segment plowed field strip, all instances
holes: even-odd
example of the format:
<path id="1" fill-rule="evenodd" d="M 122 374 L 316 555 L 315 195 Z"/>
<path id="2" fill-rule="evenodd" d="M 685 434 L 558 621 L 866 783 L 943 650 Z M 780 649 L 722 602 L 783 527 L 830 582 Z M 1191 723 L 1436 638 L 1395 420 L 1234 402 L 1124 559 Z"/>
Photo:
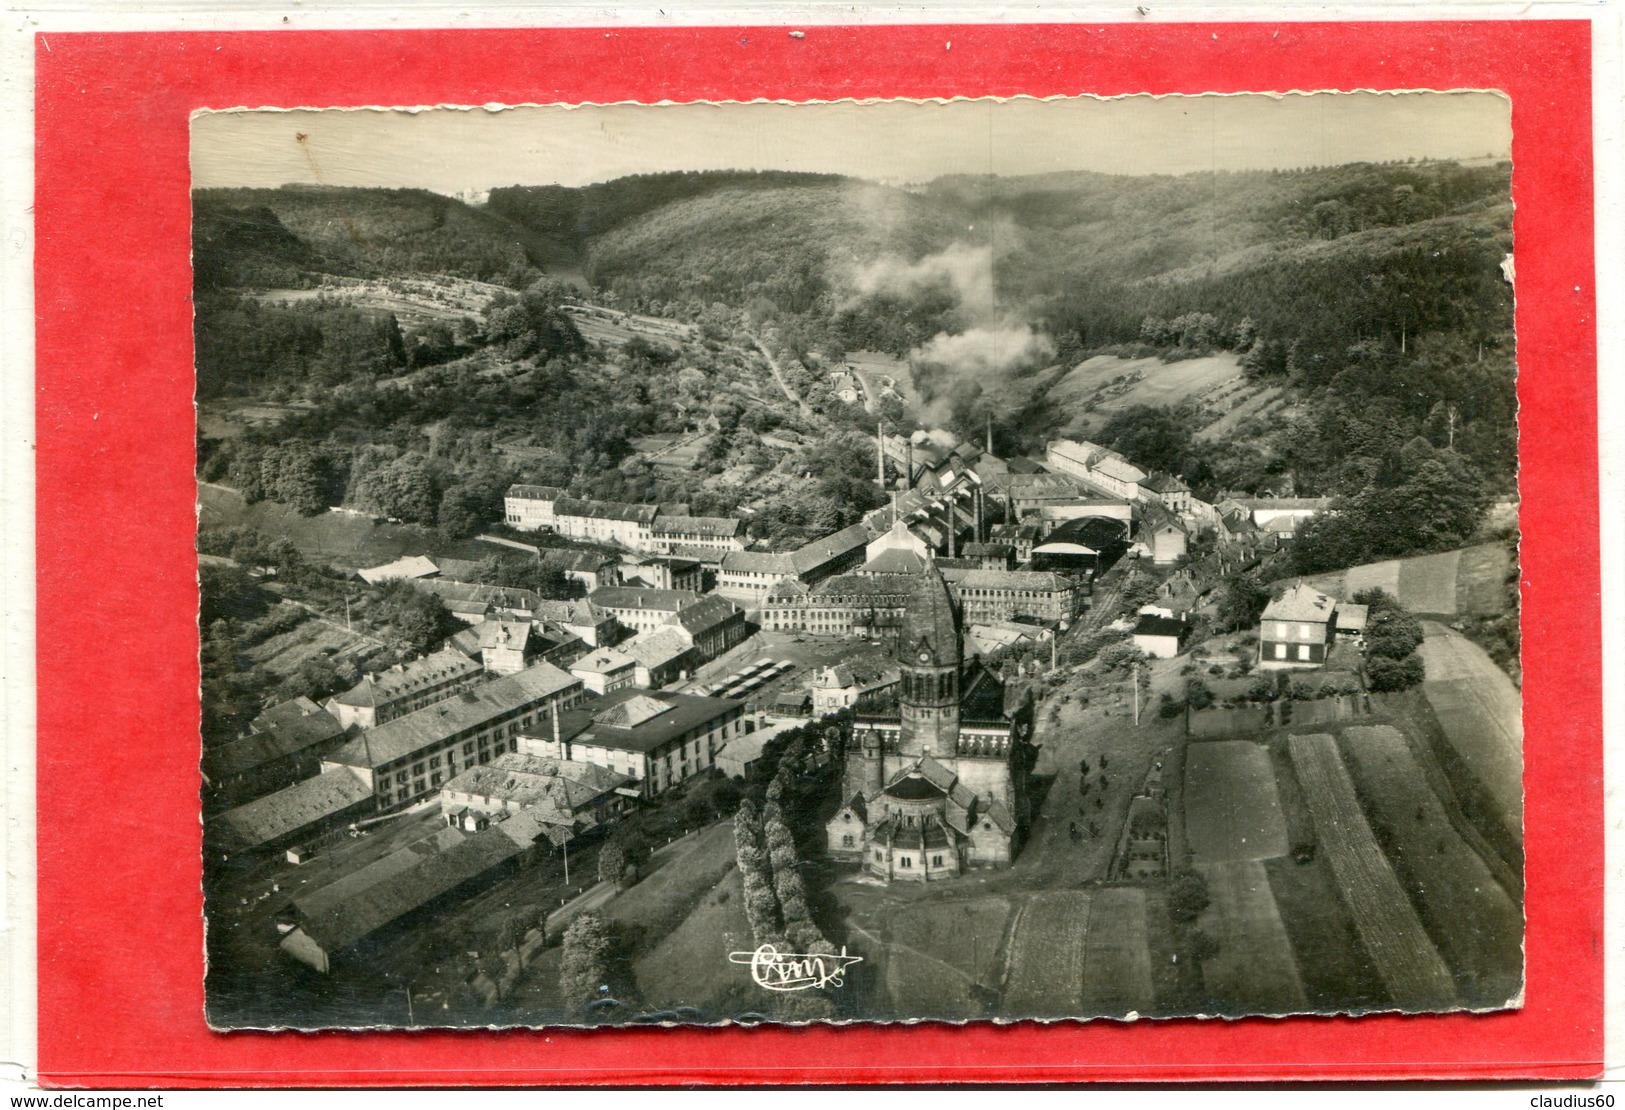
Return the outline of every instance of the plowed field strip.
<path id="1" fill-rule="evenodd" d="M 1151 972 L 1144 890 L 1132 888 L 1105 888 L 1094 893 L 1089 919 L 1083 973 L 1082 1013 L 1120 1015 L 1132 1011 L 1146 1012 L 1154 1006 L 1155 1000 Z"/>
<path id="2" fill-rule="evenodd" d="M 1081 1011 L 1085 945 L 1091 910 L 1091 895 L 1086 892 L 1054 892 L 1032 896 L 1022 911 L 1016 927 L 1003 1010 L 1009 1017 L 1046 1017 L 1077 1016 Z"/>
<path id="3" fill-rule="evenodd" d="M 1395 1004 L 1405 1009 L 1432 1010 L 1454 1005 L 1455 993 L 1452 978 L 1382 853 L 1359 806 L 1351 780 L 1331 736 L 1323 734 L 1294 735 L 1289 743 L 1293 764 L 1315 823 L 1320 849 L 1328 859 L 1352 919 Z"/>
<path id="4" fill-rule="evenodd" d="M 1209 997 L 1226 1013 L 1279 1014 L 1303 1011 L 1308 1006 L 1293 952 L 1262 863 L 1252 861 L 1195 865 L 1207 880 L 1211 904 L 1203 923 L 1218 942 L 1217 954 L 1203 963 L 1202 970 Z"/>

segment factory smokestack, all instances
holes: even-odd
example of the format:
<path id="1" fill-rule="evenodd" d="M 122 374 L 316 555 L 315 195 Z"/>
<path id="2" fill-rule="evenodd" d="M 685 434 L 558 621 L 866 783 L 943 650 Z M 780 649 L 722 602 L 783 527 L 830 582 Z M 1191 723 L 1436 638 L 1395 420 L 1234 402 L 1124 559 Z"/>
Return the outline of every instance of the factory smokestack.
<path id="1" fill-rule="evenodd" d="M 987 417 L 986 428 L 986 450 L 988 454 L 993 454 L 994 448 L 992 421 L 990 412 Z"/>

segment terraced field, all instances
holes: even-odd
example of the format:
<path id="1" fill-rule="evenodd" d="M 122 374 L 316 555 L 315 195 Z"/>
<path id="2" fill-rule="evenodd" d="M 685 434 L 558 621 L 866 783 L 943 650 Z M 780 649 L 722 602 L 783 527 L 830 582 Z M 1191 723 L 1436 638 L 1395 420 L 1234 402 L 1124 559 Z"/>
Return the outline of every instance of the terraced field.
<path id="1" fill-rule="evenodd" d="M 1287 853 L 1288 841 L 1275 781 L 1266 748 L 1248 740 L 1194 743 L 1187 748 L 1184 791 L 1185 829 L 1193 859 L 1198 864 L 1267 859 Z"/>
<path id="2" fill-rule="evenodd" d="M 1343 901 L 1393 1003 L 1402 1010 L 1425 1011 L 1447 1008 L 1455 1004 L 1456 995 L 1451 974 L 1422 925 L 1383 854 L 1361 810 L 1354 787 L 1332 736 L 1324 734 L 1295 735 L 1289 740 L 1292 763 L 1314 822 L 1321 850 L 1331 864 Z"/>
<path id="3" fill-rule="evenodd" d="M 1209 439 L 1232 432 L 1239 423 L 1248 417 L 1258 415 L 1271 405 L 1283 393 L 1279 386 L 1268 386 L 1256 390 L 1227 410 L 1217 419 L 1197 432 L 1195 438 L 1199 440 Z"/>
<path id="4" fill-rule="evenodd" d="M 1225 1014 L 1278 1014 L 1302 1012 L 1308 1004 L 1292 948 L 1263 864 L 1255 860 L 1195 865 L 1207 882 L 1211 902 L 1201 919 L 1202 928 L 1217 942 L 1217 954 L 1202 963 L 1202 974 L 1210 1004 Z"/>
<path id="5" fill-rule="evenodd" d="M 1350 727 L 1343 732 L 1342 748 L 1370 821 L 1438 949 L 1453 970 L 1461 1000 L 1470 1006 L 1499 1006 L 1516 996 L 1521 985 L 1523 915 L 1478 853 L 1453 827 L 1449 814 L 1431 788 L 1401 732 L 1389 725 Z"/>
<path id="6" fill-rule="evenodd" d="M 1520 694 L 1507 676 L 1480 647 L 1442 624 L 1423 622 L 1424 642 L 1419 650 L 1427 672 L 1422 691 L 1449 744 L 1475 781 L 1489 795 L 1506 827 L 1520 843 L 1522 838 L 1522 797 L 1523 735 Z"/>

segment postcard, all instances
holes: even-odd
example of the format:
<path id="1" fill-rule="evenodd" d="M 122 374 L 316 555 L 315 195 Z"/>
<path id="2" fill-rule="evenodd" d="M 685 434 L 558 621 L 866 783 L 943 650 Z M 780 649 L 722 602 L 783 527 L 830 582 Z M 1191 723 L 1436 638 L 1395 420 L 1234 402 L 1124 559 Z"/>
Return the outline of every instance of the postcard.
<path id="1" fill-rule="evenodd" d="M 40 194 L 40 545 L 40 605 L 68 622 L 40 646 L 41 886 L 41 1027 L 54 1081 L 233 1083 L 793 1082 L 1592 1074 L 1599 984 L 1600 748 L 1596 632 L 1595 351 L 1587 314 L 1589 130 L 1539 96 L 1585 67 L 1584 24 L 1412 24 L 1361 38 L 1358 25 L 877 28 L 262 33 L 225 40 L 202 67 L 192 32 L 141 39 L 178 74 L 139 153 L 84 75 L 147 81 L 90 35 L 41 44 L 41 182 L 68 183 L 89 155 L 141 158 L 147 176 Z M 91 1055 L 66 1031 L 106 1010 L 109 959 L 135 1009 Z M 81 761 L 85 688 L 101 688 L 105 767 Z M 114 241 L 69 232 L 145 180 Z M 88 610 L 70 599 L 115 550 L 141 551 Z M 728 80 L 692 80 L 679 57 L 738 52 Z M 91 547 L 68 523 L 95 511 L 118 542 Z M 106 820 L 93 829 L 43 817 L 46 797 Z M 1537 39 L 1553 62 L 1536 74 L 1508 61 Z M 142 849 L 108 874 L 107 832 Z M 570 57 L 542 84 L 524 58 Z M 99 638 L 66 634 L 99 613 Z"/>

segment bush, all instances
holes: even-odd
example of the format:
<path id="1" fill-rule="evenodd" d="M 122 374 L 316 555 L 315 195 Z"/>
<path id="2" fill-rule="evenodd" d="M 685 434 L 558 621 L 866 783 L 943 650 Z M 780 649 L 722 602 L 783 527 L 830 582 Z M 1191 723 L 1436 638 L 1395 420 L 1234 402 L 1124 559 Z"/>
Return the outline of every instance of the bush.
<path id="1" fill-rule="evenodd" d="M 1412 654 L 1402 659 L 1392 659 L 1381 655 L 1370 658 L 1367 664 L 1367 671 L 1371 687 L 1374 691 L 1385 692 L 1408 689 L 1421 683 L 1425 676 L 1425 667 L 1419 655 Z"/>
<path id="2" fill-rule="evenodd" d="M 1174 699 L 1171 695 L 1164 693 L 1158 709 L 1158 716 L 1165 719 L 1173 719 L 1184 713 L 1186 707 L 1184 701 Z"/>
<path id="3" fill-rule="evenodd" d="M 1320 695 L 1320 685 L 1312 679 L 1301 676 L 1293 676 L 1289 679 L 1288 696 L 1293 700 L 1313 700 Z"/>
<path id="4" fill-rule="evenodd" d="M 1213 705 L 1216 699 L 1212 690 L 1199 677 L 1190 679 L 1187 683 L 1185 701 L 1194 710 L 1205 709 Z"/>

